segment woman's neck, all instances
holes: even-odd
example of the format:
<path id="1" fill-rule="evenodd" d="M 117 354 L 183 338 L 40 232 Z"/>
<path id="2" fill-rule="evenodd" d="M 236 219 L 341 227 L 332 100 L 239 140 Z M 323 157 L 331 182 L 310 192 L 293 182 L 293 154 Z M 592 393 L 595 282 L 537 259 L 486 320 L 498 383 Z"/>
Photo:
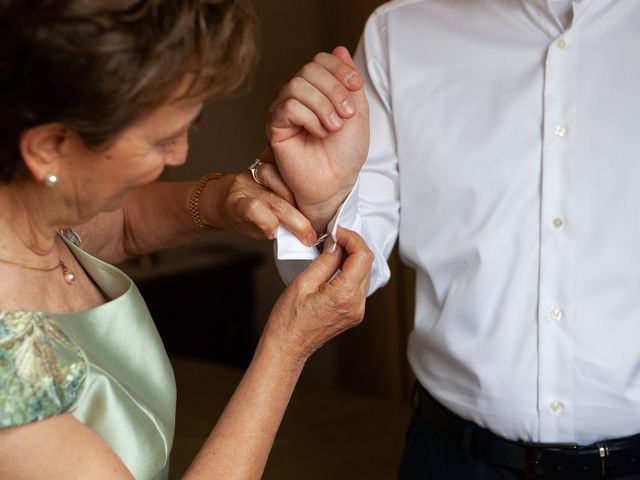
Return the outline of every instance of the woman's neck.
<path id="1" fill-rule="evenodd" d="M 55 220 L 54 211 L 51 200 L 42 186 L 29 181 L 19 183 L 0 184 L 0 233 L 0 259 L 8 260 L 33 266 L 43 266 L 50 265 L 58 256 L 56 233 L 60 228 Z"/>

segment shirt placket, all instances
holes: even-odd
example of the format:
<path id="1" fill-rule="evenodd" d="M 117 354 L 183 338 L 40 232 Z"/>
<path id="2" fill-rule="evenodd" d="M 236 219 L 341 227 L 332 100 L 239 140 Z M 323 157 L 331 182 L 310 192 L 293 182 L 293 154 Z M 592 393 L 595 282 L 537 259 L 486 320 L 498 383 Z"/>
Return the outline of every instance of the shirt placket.
<path id="1" fill-rule="evenodd" d="M 571 334 L 573 320 L 569 293 L 571 252 L 570 244 L 571 218 L 567 216 L 568 195 L 568 180 L 565 167 L 571 150 L 572 122 L 570 104 L 569 72 L 573 37 L 570 30 L 554 39 L 548 48 L 545 71 L 541 193 L 540 230 L 540 262 L 538 320 L 539 364 L 538 381 L 539 441 L 561 441 L 573 437 L 571 382 L 572 349 Z"/>

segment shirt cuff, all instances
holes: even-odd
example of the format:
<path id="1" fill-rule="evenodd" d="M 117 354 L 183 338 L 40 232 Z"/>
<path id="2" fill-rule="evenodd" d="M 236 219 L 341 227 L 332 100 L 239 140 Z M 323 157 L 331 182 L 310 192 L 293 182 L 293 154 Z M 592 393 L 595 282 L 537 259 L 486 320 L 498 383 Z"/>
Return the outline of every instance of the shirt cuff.
<path id="1" fill-rule="evenodd" d="M 302 243 L 285 227 L 281 225 L 277 228 L 276 243 L 276 256 L 278 260 L 312 260 L 319 256 L 318 248 L 306 246 Z M 335 241 L 338 226 L 359 232 L 361 229 L 361 219 L 358 213 L 358 204 L 359 180 L 357 180 L 353 188 L 334 216 L 328 224 L 327 229 Z"/>
<path id="2" fill-rule="evenodd" d="M 285 227 L 281 225 L 277 227 L 276 242 L 276 258 L 279 260 L 314 260 L 319 254 L 315 246 L 307 246 L 300 242 L 297 237 Z"/>

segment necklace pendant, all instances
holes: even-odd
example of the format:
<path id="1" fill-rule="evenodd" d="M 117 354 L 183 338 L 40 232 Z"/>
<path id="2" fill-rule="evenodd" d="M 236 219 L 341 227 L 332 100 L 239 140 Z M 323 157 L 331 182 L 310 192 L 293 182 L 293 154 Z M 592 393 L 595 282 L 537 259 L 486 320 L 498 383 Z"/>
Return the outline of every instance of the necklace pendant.
<path id="1" fill-rule="evenodd" d="M 63 278 L 66 284 L 70 285 L 74 283 L 76 279 L 75 274 L 68 269 L 64 263 L 60 259 L 60 266 L 62 270 Z"/>
<path id="2" fill-rule="evenodd" d="M 66 284 L 71 285 L 74 281 L 75 283 L 75 275 L 71 272 L 67 271 L 66 273 L 63 273 L 63 278 Z"/>

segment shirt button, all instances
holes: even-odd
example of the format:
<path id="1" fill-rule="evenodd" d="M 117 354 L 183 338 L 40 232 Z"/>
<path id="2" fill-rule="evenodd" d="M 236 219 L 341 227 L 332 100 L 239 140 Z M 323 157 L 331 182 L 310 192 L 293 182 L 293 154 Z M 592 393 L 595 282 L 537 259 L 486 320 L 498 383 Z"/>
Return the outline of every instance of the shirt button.
<path id="1" fill-rule="evenodd" d="M 553 307 L 549 312 L 549 318 L 554 321 L 560 321 L 563 317 L 563 312 L 560 308 L 556 307 Z"/>
<path id="2" fill-rule="evenodd" d="M 557 137 L 562 138 L 566 136 L 567 132 L 567 128 L 563 126 L 559 125 L 557 126 L 556 127 L 555 132 L 554 132 Z"/>
<path id="3" fill-rule="evenodd" d="M 565 49 L 567 45 L 566 41 L 562 38 L 560 38 L 556 43 L 557 47 L 560 49 Z"/>
<path id="4" fill-rule="evenodd" d="M 561 402 L 557 401 L 553 401 L 549 406 L 550 411 L 553 413 L 559 413 L 564 409 L 564 405 Z"/>
<path id="5" fill-rule="evenodd" d="M 552 224 L 555 229 L 561 229 L 564 225 L 564 221 L 562 218 L 558 217 L 553 219 Z"/>

